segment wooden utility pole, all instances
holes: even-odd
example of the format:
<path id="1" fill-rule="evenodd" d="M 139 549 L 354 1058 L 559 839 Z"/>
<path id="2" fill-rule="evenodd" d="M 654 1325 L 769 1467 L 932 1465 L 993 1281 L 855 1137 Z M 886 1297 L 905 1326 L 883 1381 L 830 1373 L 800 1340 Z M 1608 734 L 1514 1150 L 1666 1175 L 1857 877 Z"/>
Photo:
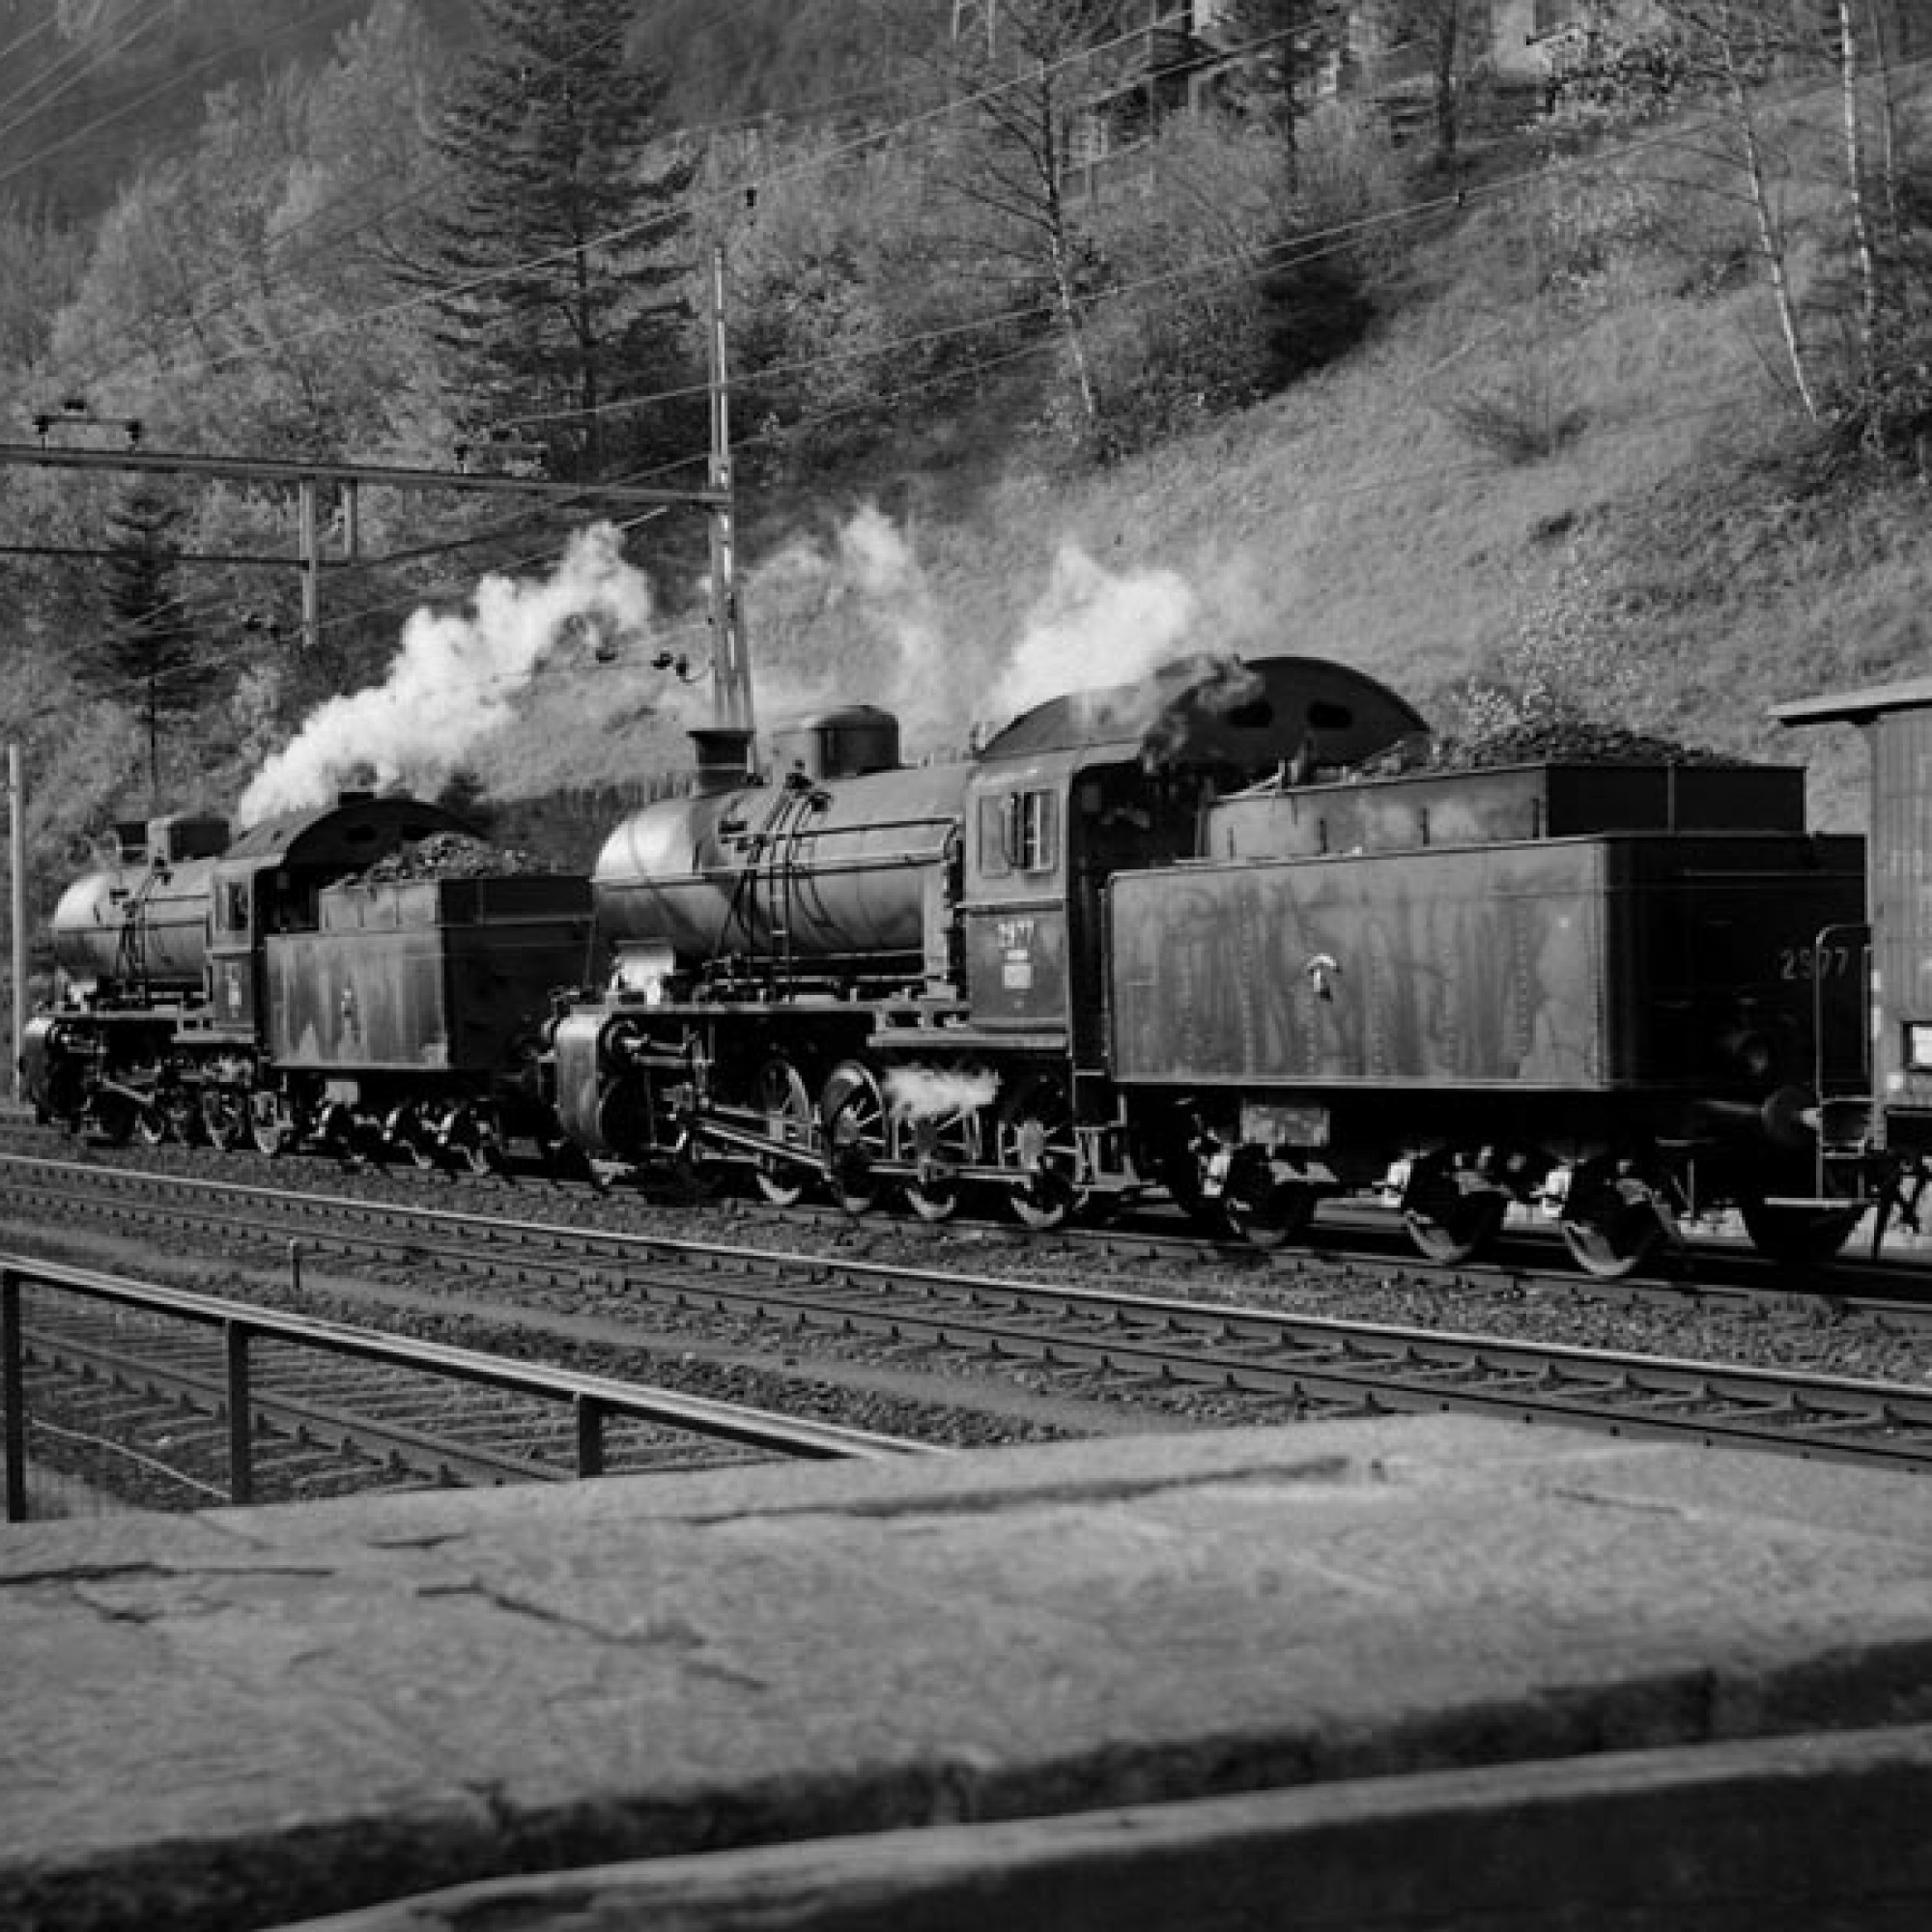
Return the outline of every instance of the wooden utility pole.
<path id="1" fill-rule="evenodd" d="M 20 1070 L 20 1046 L 26 1024 L 26 872 L 25 796 L 21 752 L 17 743 L 9 743 L 7 755 L 12 952 L 12 1014 L 10 1063 L 15 1101 L 24 1100 Z"/>

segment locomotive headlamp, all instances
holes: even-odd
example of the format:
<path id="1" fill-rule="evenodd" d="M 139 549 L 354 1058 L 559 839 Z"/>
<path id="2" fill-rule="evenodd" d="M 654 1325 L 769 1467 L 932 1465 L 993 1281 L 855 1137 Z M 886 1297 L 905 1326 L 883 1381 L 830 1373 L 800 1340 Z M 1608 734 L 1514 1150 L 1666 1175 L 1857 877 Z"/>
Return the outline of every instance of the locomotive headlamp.
<path id="1" fill-rule="evenodd" d="M 1932 1072 L 1932 1022 L 1907 1022 L 1905 1026 L 1905 1065 L 1910 1071 Z"/>

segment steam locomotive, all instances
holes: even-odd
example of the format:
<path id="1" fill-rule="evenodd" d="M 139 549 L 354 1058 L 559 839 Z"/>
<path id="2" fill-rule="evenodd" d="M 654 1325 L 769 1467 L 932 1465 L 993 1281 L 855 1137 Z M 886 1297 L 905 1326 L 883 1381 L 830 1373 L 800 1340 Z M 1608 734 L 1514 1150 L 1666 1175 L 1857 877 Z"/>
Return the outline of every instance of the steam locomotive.
<path id="1" fill-rule="evenodd" d="M 278 1152 L 305 1139 L 346 1148 L 373 1124 L 386 1148 L 419 1159 L 492 1165 L 510 1132 L 542 1132 L 550 1119 L 538 1076 L 547 989 L 581 978 L 589 954 L 590 895 L 584 878 L 541 875 L 447 879 L 381 879 L 383 862 L 438 835 L 464 832 L 463 820 L 423 802 L 346 793 L 334 807 L 265 821 L 231 842 L 223 820 L 179 816 L 115 826 L 101 867 L 70 884 L 52 917 L 58 997 L 25 1027 L 20 1056 L 26 1094 L 42 1118 L 85 1126 L 108 1141 L 179 1139 Z"/>
<path id="2" fill-rule="evenodd" d="M 1760 1248 L 1789 1258 L 1832 1254 L 1899 1170 L 1878 1140 L 1868 1076 L 1862 843 L 1805 829 L 1802 772 L 1767 766 L 1552 761 L 1459 773 L 1402 768 L 1425 722 L 1387 687 L 1341 664 L 1285 656 L 1240 665 L 1196 659 L 1133 687 L 1080 693 L 1032 709 L 964 761 L 904 766 L 893 718 L 866 705 L 824 712 L 771 734 L 769 779 L 749 783 L 747 733 L 701 732 L 696 784 L 617 825 L 588 877 L 370 884 L 368 862 L 447 822 L 426 806 L 374 798 L 259 827 L 222 850 L 213 829 L 166 821 L 64 897 L 54 923 L 64 990 L 23 1042 L 28 1091 L 42 1114 L 106 1132 L 376 1142 L 425 1157 L 488 1158 L 518 1133 L 610 1165 L 743 1166 L 774 1202 L 820 1185 L 855 1213 L 895 1193 L 934 1220 L 984 1190 L 1035 1228 L 1156 1194 L 1266 1246 L 1300 1236 L 1324 1198 L 1378 1190 L 1429 1257 L 1473 1258 L 1520 1206 L 1550 1218 L 1586 1270 L 1615 1276 L 1642 1264 L 1684 1214 L 1734 1208 Z M 1932 1021 L 1924 1024 L 1925 1118 L 1932 1122 Z"/>

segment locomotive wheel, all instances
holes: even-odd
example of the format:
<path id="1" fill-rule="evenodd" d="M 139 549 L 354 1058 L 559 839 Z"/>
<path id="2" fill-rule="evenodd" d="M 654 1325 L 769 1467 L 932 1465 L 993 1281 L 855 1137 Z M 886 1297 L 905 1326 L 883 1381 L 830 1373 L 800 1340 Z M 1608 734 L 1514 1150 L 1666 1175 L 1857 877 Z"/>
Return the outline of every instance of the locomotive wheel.
<path id="1" fill-rule="evenodd" d="M 206 1131 L 201 1104 L 194 1094 L 181 1086 L 168 1089 L 161 1101 L 161 1108 L 171 1138 L 184 1145 L 195 1145 L 206 1139 Z"/>
<path id="2" fill-rule="evenodd" d="M 820 1100 L 820 1122 L 827 1150 L 828 1172 L 835 1201 L 847 1214 L 862 1214 L 876 1205 L 882 1188 L 875 1172 L 886 1151 L 886 1111 L 882 1092 L 872 1071 L 861 1062 L 847 1061 L 836 1066 L 828 1079 Z"/>
<path id="3" fill-rule="evenodd" d="M 383 1142 L 385 1152 L 407 1159 L 418 1168 L 429 1169 L 437 1165 L 437 1153 L 432 1133 L 413 1105 L 406 1102 L 394 1108 L 384 1122 Z"/>
<path id="4" fill-rule="evenodd" d="M 1560 1221 L 1561 1232 L 1573 1257 L 1585 1271 L 1600 1279 L 1624 1279 L 1653 1259 L 1663 1244 L 1667 1229 L 1659 1211 L 1657 1194 L 1648 1182 L 1634 1175 L 1618 1174 L 1610 1162 L 1587 1163 L 1573 1179 Z"/>
<path id="5" fill-rule="evenodd" d="M 1863 1205 L 1841 1207 L 1788 1206 L 1747 1201 L 1740 1204 L 1741 1217 L 1753 1246 L 1766 1258 L 1786 1265 L 1812 1266 L 1828 1264 L 1839 1254 L 1864 1212 Z"/>
<path id="6" fill-rule="evenodd" d="M 205 1090 L 202 1098 L 202 1120 L 209 1143 L 219 1151 L 232 1151 L 240 1147 L 249 1128 L 247 1108 L 242 1095 L 233 1090 L 212 1087 Z"/>
<path id="7" fill-rule="evenodd" d="M 1504 1224 L 1508 1196 L 1477 1173 L 1451 1168 L 1446 1157 L 1438 1156 L 1417 1162 L 1416 1171 L 1404 1196 L 1403 1218 L 1412 1243 L 1425 1258 L 1443 1265 L 1460 1265 L 1475 1259 L 1492 1244 Z"/>
<path id="8" fill-rule="evenodd" d="M 782 1147 L 801 1148 L 810 1145 L 812 1118 L 810 1099 L 802 1074 L 790 1060 L 781 1056 L 767 1061 L 758 1072 L 754 1105 L 765 1116 L 768 1138 Z M 804 1195 L 810 1170 L 789 1160 L 759 1157 L 754 1166 L 754 1179 L 763 1197 L 774 1206 L 783 1208 L 795 1205 Z"/>
<path id="9" fill-rule="evenodd" d="M 171 1130 L 170 1115 L 162 1104 L 151 1103 L 136 1110 L 134 1133 L 144 1147 L 156 1148 L 162 1145 L 170 1138 Z"/>
<path id="10" fill-rule="evenodd" d="M 1255 1247 L 1270 1251 L 1307 1237 L 1321 1197 L 1317 1188 L 1304 1180 L 1277 1177 L 1268 1159 L 1255 1155 L 1237 1160 L 1222 1194 L 1222 1208 L 1230 1228 Z"/>
<path id="11" fill-rule="evenodd" d="M 980 1134 L 976 1114 L 970 1110 L 956 1109 L 944 1115 L 919 1119 L 908 1123 L 913 1143 L 912 1154 L 917 1173 L 904 1184 L 906 1200 L 920 1219 L 936 1223 L 949 1219 L 959 1209 L 966 1188 L 956 1170 L 978 1163 Z"/>
<path id="12" fill-rule="evenodd" d="M 248 1130 L 257 1151 L 266 1156 L 276 1157 L 287 1151 L 294 1145 L 296 1130 L 293 1116 L 283 1096 L 270 1091 L 261 1090 L 250 1095 L 248 1109 Z"/>
<path id="13" fill-rule="evenodd" d="M 138 1104 L 122 1094 L 102 1089 L 95 1094 L 90 1103 L 90 1125 L 94 1137 L 111 1146 L 123 1146 L 130 1139 L 144 1111 Z"/>
<path id="14" fill-rule="evenodd" d="M 1063 1227 L 1079 1206 L 1083 1195 L 1078 1183 L 1080 1159 L 1071 1108 L 1058 1080 L 1049 1075 L 1037 1075 L 1022 1084 L 1001 1111 L 998 1165 L 1017 1173 L 1008 1197 L 1016 1217 L 1028 1227 L 1044 1232 Z"/>

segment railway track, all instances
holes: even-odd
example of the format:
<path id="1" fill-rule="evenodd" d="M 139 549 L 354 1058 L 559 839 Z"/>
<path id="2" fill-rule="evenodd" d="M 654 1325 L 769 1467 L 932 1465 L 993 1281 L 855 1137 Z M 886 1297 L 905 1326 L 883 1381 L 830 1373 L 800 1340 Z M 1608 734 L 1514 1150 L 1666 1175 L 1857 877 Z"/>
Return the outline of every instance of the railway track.
<path id="1" fill-rule="evenodd" d="M 1094 1287 L 644 1235 L 224 1183 L 185 1190 L 179 1178 L 111 1169 L 110 1192 L 81 1204 L 90 1222 L 103 1223 L 112 1208 L 127 1235 L 166 1227 L 214 1243 L 240 1240 L 365 1269 L 403 1265 L 463 1291 L 486 1284 L 517 1296 L 536 1318 L 591 1300 L 667 1327 L 719 1321 L 738 1335 L 811 1338 L 815 1346 L 887 1352 L 983 1378 L 1024 1371 L 1037 1388 L 1057 1378 L 1109 1404 L 1168 1406 L 1211 1420 L 1458 1409 L 1516 1420 L 1717 1442 L 1906 1468 L 1932 1466 L 1932 1392 L 1907 1382 L 1713 1362 L 1206 1301 L 1115 1287 Z M 7 1162 L 8 1186 L 22 1170 Z"/>

